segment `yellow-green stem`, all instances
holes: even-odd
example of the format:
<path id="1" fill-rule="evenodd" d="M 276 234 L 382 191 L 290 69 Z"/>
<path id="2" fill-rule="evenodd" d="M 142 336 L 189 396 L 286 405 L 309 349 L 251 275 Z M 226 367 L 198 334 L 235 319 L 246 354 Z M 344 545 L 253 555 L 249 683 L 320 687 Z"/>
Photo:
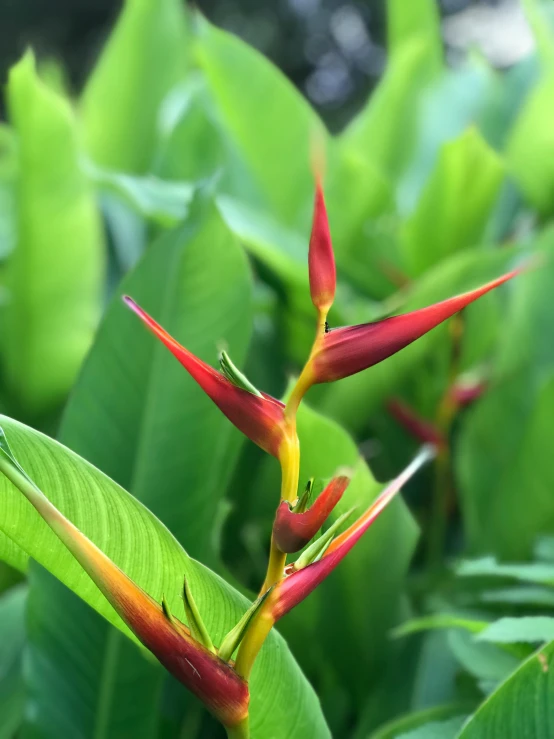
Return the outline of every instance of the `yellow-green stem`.
<path id="1" fill-rule="evenodd" d="M 250 739 L 249 718 L 248 714 L 245 719 L 235 726 L 233 727 L 226 727 L 227 735 L 228 739 Z"/>
<path id="2" fill-rule="evenodd" d="M 269 604 L 266 602 L 262 607 L 261 611 L 254 617 L 254 621 L 245 636 L 239 648 L 235 665 L 235 670 L 243 679 L 248 680 L 255 660 L 274 624 L 273 618 L 269 615 Z"/>
<path id="3" fill-rule="evenodd" d="M 281 491 L 281 500 L 293 502 L 297 499 L 299 472 L 299 448 L 295 418 L 288 419 L 288 429 L 283 443 L 283 449 L 281 453 L 281 470 L 282 474 Z M 271 541 L 268 567 L 263 585 L 260 591 L 260 595 L 283 578 L 286 561 L 286 555 L 277 548 L 272 537 Z"/>

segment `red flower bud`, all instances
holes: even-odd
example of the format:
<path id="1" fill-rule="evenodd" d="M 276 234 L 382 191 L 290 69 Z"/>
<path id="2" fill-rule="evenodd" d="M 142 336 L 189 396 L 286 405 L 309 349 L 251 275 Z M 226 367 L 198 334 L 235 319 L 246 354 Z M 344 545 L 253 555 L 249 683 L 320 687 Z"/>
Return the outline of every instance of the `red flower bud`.
<path id="1" fill-rule="evenodd" d="M 412 437 L 424 443 L 429 443 L 439 448 L 445 446 L 445 440 L 443 435 L 437 427 L 433 423 L 422 418 L 409 406 L 398 398 L 393 398 L 387 404 L 387 408 L 391 414 L 408 432 Z"/>
<path id="2" fill-rule="evenodd" d="M 283 438 L 284 405 L 278 400 L 264 393 L 256 395 L 233 384 L 222 374 L 201 360 L 182 346 L 129 297 L 125 296 L 124 301 L 141 319 L 154 335 L 162 341 L 205 392 L 231 422 L 243 433 L 266 452 L 278 457 L 280 444 Z"/>
<path id="3" fill-rule="evenodd" d="M 293 572 L 275 586 L 268 598 L 268 607 L 275 622 L 288 613 L 291 609 L 302 601 L 329 575 L 352 548 L 404 485 L 422 465 L 434 456 L 434 450 L 430 447 L 425 447 L 405 470 L 384 490 L 359 519 L 333 541 L 320 559 L 299 570 Z"/>
<path id="4" fill-rule="evenodd" d="M 453 403 L 460 407 L 465 407 L 479 398 L 487 389 L 487 382 L 484 380 L 478 380 L 471 382 L 461 380 L 457 380 L 451 388 L 450 391 L 450 397 Z"/>
<path id="5" fill-rule="evenodd" d="M 378 363 L 399 351 L 480 297 L 519 274 L 521 270 L 516 269 L 476 289 L 415 311 L 375 322 L 331 330 L 323 336 L 319 347 L 313 356 L 312 367 L 314 382 L 319 383 L 335 381 L 357 373 Z"/>
<path id="6" fill-rule="evenodd" d="M 321 493 L 309 509 L 301 513 L 294 512 L 287 501 L 282 501 L 277 510 L 273 528 L 273 540 L 281 552 L 289 553 L 299 551 L 315 536 L 341 498 L 350 481 L 348 476 L 340 476 L 333 479 Z"/>
<path id="7" fill-rule="evenodd" d="M 313 304 L 318 310 L 327 312 L 333 303 L 336 286 L 336 274 L 335 263 L 323 191 L 320 178 L 316 174 L 316 187 L 312 230 L 310 239 L 308 260 L 309 270 L 310 291 Z"/>

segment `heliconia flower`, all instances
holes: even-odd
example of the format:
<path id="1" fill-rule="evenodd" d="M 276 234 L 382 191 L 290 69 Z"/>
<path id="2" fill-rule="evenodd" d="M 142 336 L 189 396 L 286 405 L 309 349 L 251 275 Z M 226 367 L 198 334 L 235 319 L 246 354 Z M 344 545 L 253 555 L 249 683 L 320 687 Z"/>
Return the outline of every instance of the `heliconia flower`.
<path id="1" fill-rule="evenodd" d="M 459 379 L 451 386 L 449 393 L 451 399 L 454 404 L 459 407 L 465 407 L 469 405 L 479 398 L 486 391 L 488 383 L 482 379 L 470 381 Z"/>
<path id="2" fill-rule="evenodd" d="M 316 186 L 313 219 L 308 258 L 310 291 L 313 304 L 319 310 L 326 314 L 333 302 L 336 288 L 336 270 L 331 237 L 320 174 L 316 173 Z"/>
<path id="3" fill-rule="evenodd" d="M 322 581 L 326 579 L 391 501 L 407 481 L 428 461 L 434 456 L 435 450 L 428 446 L 423 448 L 407 468 L 394 480 L 387 487 L 370 506 L 363 515 L 335 539 L 331 543 L 319 560 L 301 569 L 294 571 L 277 584 L 267 600 L 266 615 L 276 622 L 307 597 Z"/>
<path id="4" fill-rule="evenodd" d="M 311 379 L 314 384 L 335 381 L 360 372 L 384 360 L 402 349 L 480 297 L 511 279 L 520 273 L 522 269 L 516 269 L 476 289 L 412 312 L 387 318 L 376 322 L 334 329 L 325 333 L 313 355 L 311 371 Z"/>
<path id="5" fill-rule="evenodd" d="M 278 400 L 264 393 L 255 394 L 234 384 L 228 378 L 194 355 L 174 339 L 152 318 L 129 297 L 125 296 L 123 300 L 141 319 L 154 335 L 167 347 L 216 405 L 239 430 L 265 451 L 277 457 L 283 439 L 284 405 Z"/>
<path id="6" fill-rule="evenodd" d="M 0 470 L 18 488 L 91 578 L 124 622 L 146 648 L 152 652 L 166 669 L 202 701 L 207 708 L 227 727 L 234 727 L 247 720 L 249 699 L 248 685 L 232 667 L 193 638 L 185 625 L 170 615 L 165 604 L 160 605 L 136 584 L 58 510 L 35 485 L 18 464 L 10 449 L 5 436 L 0 429 Z"/>
<path id="7" fill-rule="evenodd" d="M 323 525 L 334 508 L 340 500 L 350 481 L 350 477 L 342 475 L 332 479 L 308 510 L 301 512 L 295 512 L 287 501 L 282 501 L 278 507 L 273 527 L 273 539 L 280 552 L 290 553 L 298 551 L 304 547 L 315 535 Z"/>
<path id="8" fill-rule="evenodd" d="M 390 413 L 408 432 L 412 437 L 424 443 L 429 443 L 441 448 L 445 446 L 446 442 L 442 433 L 433 423 L 420 417 L 415 410 L 398 398 L 393 398 L 387 402 L 387 408 Z"/>

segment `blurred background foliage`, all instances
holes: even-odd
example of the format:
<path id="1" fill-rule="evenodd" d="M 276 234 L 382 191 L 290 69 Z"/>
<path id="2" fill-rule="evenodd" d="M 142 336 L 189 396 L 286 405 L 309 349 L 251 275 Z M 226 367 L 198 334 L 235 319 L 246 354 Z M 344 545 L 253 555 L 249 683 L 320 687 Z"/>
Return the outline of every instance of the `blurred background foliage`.
<path id="1" fill-rule="evenodd" d="M 199 2 L 205 17 L 179 0 L 127 0 L 122 11 L 112 2 L 3 2 L 0 29 L 4 121 L 0 128 L 0 398 L 2 411 L 60 439 L 144 502 L 189 551 L 245 593 L 256 590 L 263 575 L 278 486 L 278 466 L 237 434 L 177 365 L 123 310 L 118 295 L 128 291 L 188 348 L 214 365 L 223 345 L 258 387 L 279 397 L 309 352 L 314 326 L 306 260 L 313 194 L 309 160 L 310 139 L 321 137 L 327 150 L 326 192 L 339 276 L 339 290 L 330 325 L 362 322 L 422 306 L 476 286 L 531 256 L 538 266 L 383 363 L 337 384 L 312 389 L 298 421 L 302 452 L 301 480 L 327 478 L 345 463 L 357 471 L 340 509 L 366 504 L 409 459 L 419 442 L 393 410 L 399 401 L 447 437 L 447 454 L 408 488 L 331 579 L 283 621 L 281 632 L 317 692 L 333 736 L 361 739 L 552 736 L 554 708 L 550 664 L 554 654 L 554 476 L 551 463 L 554 408 L 554 261 L 554 39 L 552 5 L 533 0 L 470 4 L 465 2 L 297 0 L 275 3 Z M 36 564 L 0 567 L 0 737 L 187 738 L 219 737 L 219 729 L 193 699 L 88 607 Z M 473 403 L 450 403 L 453 393 L 469 388 Z"/>

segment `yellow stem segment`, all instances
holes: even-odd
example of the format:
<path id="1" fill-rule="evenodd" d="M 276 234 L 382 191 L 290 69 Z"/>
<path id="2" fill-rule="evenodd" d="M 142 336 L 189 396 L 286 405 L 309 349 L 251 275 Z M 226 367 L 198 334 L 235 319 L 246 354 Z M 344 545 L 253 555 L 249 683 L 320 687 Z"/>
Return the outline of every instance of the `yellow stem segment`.
<path id="1" fill-rule="evenodd" d="M 250 739 L 249 718 L 248 714 L 240 723 L 232 727 L 226 727 L 227 735 L 228 739 Z"/>

